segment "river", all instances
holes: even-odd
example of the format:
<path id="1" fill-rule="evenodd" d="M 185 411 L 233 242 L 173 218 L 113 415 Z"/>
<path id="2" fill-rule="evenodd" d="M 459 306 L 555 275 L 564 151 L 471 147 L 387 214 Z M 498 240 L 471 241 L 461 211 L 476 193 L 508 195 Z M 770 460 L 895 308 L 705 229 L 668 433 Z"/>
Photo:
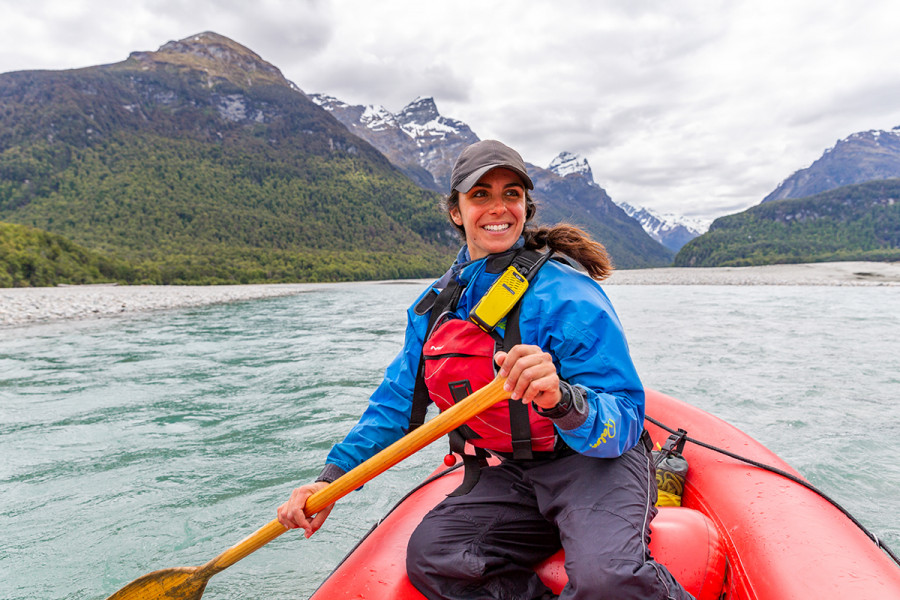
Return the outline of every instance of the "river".
<path id="1" fill-rule="evenodd" d="M 329 449 L 354 423 L 401 343 L 406 307 L 418 294 L 421 283 L 365 283 L 311 291 L 287 297 L 101 319 L 0 329 L 0 531 L 0 599 L 102 599 L 148 570 L 203 563 L 270 520 L 295 485 L 315 478 Z M 900 492 L 900 461 L 897 457 L 900 398 L 900 287 L 611 285 L 606 288 L 623 321 L 634 358 L 645 384 L 710 411 L 760 440 L 851 512 L 896 551 L 900 549 L 900 529 L 893 504 Z M 441 440 L 340 501 L 325 527 L 308 541 L 292 531 L 212 579 L 205 599 L 306 599 L 346 552 L 410 487 L 430 473 L 446 450 Z"/>

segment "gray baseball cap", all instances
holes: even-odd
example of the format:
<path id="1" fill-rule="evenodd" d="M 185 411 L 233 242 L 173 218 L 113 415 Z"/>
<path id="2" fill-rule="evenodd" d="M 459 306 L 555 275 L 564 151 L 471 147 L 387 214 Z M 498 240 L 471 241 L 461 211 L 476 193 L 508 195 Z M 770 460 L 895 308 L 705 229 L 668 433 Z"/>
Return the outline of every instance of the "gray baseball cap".
<path id="1" fill-rule="evenodd" d="M 518 152 L 496 140 L 483 140 L 467 146 L 460 154 L 456 161 L 451 174 L 451 191 L 456 190 L 462 193 L 468 193 L 484 174 L 493 169 L 500 167 L 512 170 L 521 177 L 524 185 L 528 189 L 533 189 L 533 184 L 527 173 L 526 165 Z"/>

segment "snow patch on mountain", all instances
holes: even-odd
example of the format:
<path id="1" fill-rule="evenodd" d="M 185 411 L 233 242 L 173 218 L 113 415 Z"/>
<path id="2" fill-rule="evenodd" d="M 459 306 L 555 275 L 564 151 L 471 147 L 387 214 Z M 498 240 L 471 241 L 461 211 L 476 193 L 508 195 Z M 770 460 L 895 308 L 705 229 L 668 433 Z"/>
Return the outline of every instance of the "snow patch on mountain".
<path id="1" fill-rule="evenodd" d="M 633 206 L 621 201 L 618 205 L 631 217 L 638 221 L 642 227 L 651 237 L 665 246 L 676 252 L 685 244 L 692 239 L 704 233 L 708 230 L 711 221 L 690 218 L 673 214 L 660 214 L 646 208 Z"/>
<path id="2" fill-rule="evenodd" d="M 307 95 L 310 100 L 319 106 L 331 111 L 337 108 L 346 108 L 350 106 L 348 104 L 332 96 L 316 93 L 311 93 Z"/>
<path id="3" fill-rule="evenodd" d="M 398 127 L 399 125 L 395 116 L 382 106 L 367 105 L 364 110 L 360 118 L 360 122 L 368 128 L 374 131 L 382 131 Z"/>
<path id="4" fill-rule="evenodd" d="M 810 196 L 848 185 L 900 177 L 900 125 L 890 130 L 872 130 L 857 132 L 839 140 L 808 167 L 798 170 L 781 182 L 762 202 Z"/>
<path id="5" fill-rule="evenodd" d="M 432 97 L 418 97 L 401 110 L 396 117 L 401 129 L 411 137 L 416 140 L 437 138 L 441 139 L 454 136 L 466 136 L 466 132 L 471 133 L 468 127 L 462 122 L 441 116 Z"/>
<path id="6" fill-rule="evenodd" d="M 549 170 L 562 177 L 572 174 L 578 174 L 584 176 L 593 184 L 594 182 L 592 171 L 586 158 L 574 153 L 563 151 L 550 163 Z"/>

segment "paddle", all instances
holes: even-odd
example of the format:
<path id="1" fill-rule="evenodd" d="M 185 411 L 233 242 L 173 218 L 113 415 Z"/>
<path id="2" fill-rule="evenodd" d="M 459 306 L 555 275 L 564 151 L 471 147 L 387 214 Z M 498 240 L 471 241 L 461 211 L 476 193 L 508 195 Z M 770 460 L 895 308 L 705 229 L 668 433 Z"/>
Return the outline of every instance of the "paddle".
<path id="1" fill-rule="evenodd" d="M 503 390 L 504 379 L 496 378 L 488 385 L 475 392 L 336 480 L 327 487 L 309 497 L 306 504 L 306 514 L 313 515 L 427 445 L 451 431 L 498 402 L 509 397 L 509 393 Z M 210 578 L 275 539 L 288 530 L 275 519 L 235 545 L 200 567 L 180 567 L 155 571 L 136 579 L 112 595 L 106 600 L 195 600 L 200 598 Z"/>

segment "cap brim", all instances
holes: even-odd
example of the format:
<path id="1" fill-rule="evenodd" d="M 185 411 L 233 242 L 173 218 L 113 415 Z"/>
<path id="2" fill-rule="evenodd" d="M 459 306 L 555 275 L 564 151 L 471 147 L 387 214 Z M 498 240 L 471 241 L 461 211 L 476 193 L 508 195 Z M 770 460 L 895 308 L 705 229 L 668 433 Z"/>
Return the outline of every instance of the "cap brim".
<path id="1" fill-rule="evenodd" d="M 521 178 L 524 185 L 529 190 L 533 190 L 533 183 L 526 173 L 521 172 L 520 170 L 507 164 L 502 163 L 500 164 L 494 164 L 485 166 L 475 171 L 458 184 L 454 189 L 461 193 L 468 193 L 486 173 L 496 168 L 504 168 L 514 172 Z"/>

